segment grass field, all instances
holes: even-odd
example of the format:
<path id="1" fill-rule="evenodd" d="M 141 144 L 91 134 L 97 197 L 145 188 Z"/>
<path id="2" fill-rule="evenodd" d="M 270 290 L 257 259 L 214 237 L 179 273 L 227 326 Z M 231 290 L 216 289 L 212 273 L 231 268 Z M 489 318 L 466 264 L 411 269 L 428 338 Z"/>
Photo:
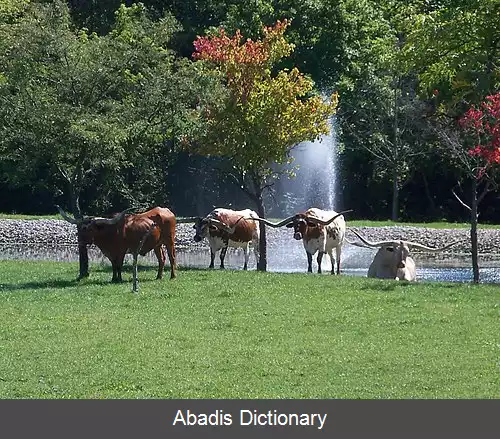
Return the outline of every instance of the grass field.
<path id="1" fill-rule="evenodd" d="M 93 265 L 91 278 L 76 283 L 77 263 L 0 261 L 0 398 L 378 398 L 500 398 L 500 286 L 422 282 L 411 284 L 344 276 L 266 273 L 236 271 L 180 270 L 176 280 L 155 281 L 155 267 L 142 267 L 140 273 L 140 294 L 132 295 L 130 282 L 109 284 L 111 274 L 105 266 Z M 132 278 L 127 270 L 123 279 Z"/>

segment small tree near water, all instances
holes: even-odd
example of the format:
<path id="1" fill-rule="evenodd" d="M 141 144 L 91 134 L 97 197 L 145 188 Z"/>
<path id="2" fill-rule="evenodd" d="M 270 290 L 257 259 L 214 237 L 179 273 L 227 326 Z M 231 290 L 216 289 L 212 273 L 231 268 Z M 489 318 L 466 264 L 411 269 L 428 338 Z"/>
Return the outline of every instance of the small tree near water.
<path id="1" fill-rule="evenodd" d="M 495 177 L 498 173 L 500 162 L 500 93 L 486 97 L 479 107 L 472 106 L 458 122 L 467 135 L 468 153 L 477 166 L 470 168 L 472 180 L 472 201 L 470 207 L 461 202 L 471 212 L 471 236 L 472 258 L 474 277 L 474 282 L 479 282 L 478 250 L 477 233 L 478 205 L 488 192 L 498 187 Z M 478 188 L 481 183 L 485 184 L 482 190 L 478 195 Z"/>
<path id="2" fill-rule="evenodd" d="M 283 20 L 270 27 L 264 27 L 262 40 L 243 39 L 238 30 L 233 37 L 226 35 L 224 29 L 220 29 L 217 35 L 197 38 L 194 43 L 195 49 L 194 58 L 209 64 L 227 88 L 228 96 L 224 104 L 205 113 L 208 129 L 196 152 L 209 156 L 221 156 L 229 158 L 232 164 L 231 178 L 255 203 L 259 216 L 266 217 L 263 198 L 265 192 L 272 185 L 276 175 L 272 167 L 272 163 L 284 163 L 289 159 L 291 148 L 303 141 L 312 141 L 329 132 L 328 120 L 335 112 L 337 104 L 337 94 L 333 95 L 328 103 L 319 96 L 312 94 L 314 84 L 297 69 L 283 70 L 273 74 L 273 70 L 279 61 L 293 52 L 293 46 L 283 37 L 290 21 Z M 267 267 L 267 254 L 265 226 L 260 223 L 260 255 L 257 268 L 264 272 Z"/>
<path id="3" fill-rule="evenodd" d="M 477 208 L 488 192 L 498 188 L 497 178 L 500 167 L 500 126 L 499 122 L 500 110 L 500 93 L 488 96 L 479 106 L 471 106 L 459 120 L 458 123 L 461 133 L 455 130 L 439 130 L 440 137 L 446 139 L 446 145 L 450 148 L 452 156 L 464 171 L 471 182 L 471 199 L 469 204 L 453 192 L 458 201 L 470 212 L 470 218 L 471 228 L 470 232 L 473 274 L 474 283 L 479 283 L 478 245 L 477 230 L 479 212 Z"/>

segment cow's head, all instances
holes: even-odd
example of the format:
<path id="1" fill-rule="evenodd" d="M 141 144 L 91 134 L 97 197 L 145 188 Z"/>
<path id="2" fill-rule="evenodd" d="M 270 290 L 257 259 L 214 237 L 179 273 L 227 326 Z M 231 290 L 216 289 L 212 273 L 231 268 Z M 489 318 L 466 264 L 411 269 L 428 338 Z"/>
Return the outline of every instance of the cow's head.
<path id="1" fill-rule="evenodd" d="M 313 232 L 317 230 L 319 235 L 322 225 L 317 218 L 311 217 L 301 213 L 295 215 L 291 221 L 285 227 L 294 229 L 294 239 L 299 240 L 303 239 L 306 235 L 311 234 L 311 229 L 313 229 Z"/>
<path id="2" fill-rule="evenodd" d="M 193 238 L 195 242 L 199 242 L 203 240 L 204 238 L 208 236 L 209 230 L 209 224 L 206 218 L 201 218 L 199 217 L 195 219 L 195 221 L 193 227 L 195 230 L 195 234 L 194 238 Z"/>
<path id="3" fill-rule="evenodd" d="M 390 253 L 392 261 L 392 266 L 396 268 L 396 270 L 403 269 L 406 267 L 406 263 L 407 259 L 410 255 L 410 251 L 408 243 L 405 241 L 395 241 L 392 243 L 381 246 L 384 250 Z"/>
<path id="4" fill-rule="evenodd" d="M 238 219 L 232 227 L 229 226 L 225 223 L 213 217 L 208 216 L 204 218 L 196 218 L 193 227 L 195 230 L 194 242 L 199 242 L 210 235 L 214 235 L 219 234 L 227 236 L 234 234 L 237 226 L 240 220 L 244 219 L 243 215 Z"/>
<path id="5" fill-rule="evenodd" d="M 58 206 L 57 207 L 62 217 L 67 221 L 78 226 L 78 239 L 79 245 L 88 245 L 93 244 L 96 238 L 103 235 L 117 234 L 119 225 L 123 223 L 125 216 L 131 209 L 128 209 L 116 215 L 112 218 L 90 217 L 84 217 L 80 219 L 73 218 Z"/>

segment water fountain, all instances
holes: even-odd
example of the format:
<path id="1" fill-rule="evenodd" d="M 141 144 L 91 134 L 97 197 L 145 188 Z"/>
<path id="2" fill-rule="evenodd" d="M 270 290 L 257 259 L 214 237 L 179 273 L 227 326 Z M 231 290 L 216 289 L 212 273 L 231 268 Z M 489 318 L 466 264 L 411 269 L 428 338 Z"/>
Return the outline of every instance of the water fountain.
<path id="1" fill-rule="evenodd" d="M 278 203 L 278 209 L 271 210 L 274 216 L 284 217 L 311 207 L 316 207 L 327 210 L 335 210 L 335 198 L 337 151 L 334 119 L 331 124 L 330 134 L 321 136 L 318 140 L 302 142 L 293 148 L 292 153 L 293 163 L 289 165 L 288 170 L 295 168 L 295 178 L 289 178 L 285 175 L 278 181 L 276 191 L 276 199 L 285 201 Z"/>

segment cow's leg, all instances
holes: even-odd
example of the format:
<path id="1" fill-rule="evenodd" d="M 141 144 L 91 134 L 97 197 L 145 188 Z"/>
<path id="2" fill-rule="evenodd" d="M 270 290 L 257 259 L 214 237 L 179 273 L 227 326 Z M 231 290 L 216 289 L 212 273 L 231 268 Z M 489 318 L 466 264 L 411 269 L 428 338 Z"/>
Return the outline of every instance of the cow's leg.
<path id="1" fill-rule="evenodd" d="M 331 273 L 332 275 L 335 274 L 335 260 L 333 256 L 333 249 L 328 249 L 327 252 L 329 256 L 331 263 Z"/>
<path id="2" fill-rule="evenodd" d="M 318 268 L 318 273 L 320 274 L 322 273 L 321 268 L 321 264 L 323 256 L 323 252 L 319 251 L 318 252 L 317 260 Z"/>
<path id="3" fill-rule="evenodd" d="M 308 264 L 308 272 L 311 273 L 312 273 L 312 254 L 308 252 L 306 252 L 307 256 Z"/>
<path id="4" fill-rule="evenodd" d="M 155 246 L 154 251 L 158 261 L 158 270 L 156 279 L 161 279 L 163 276 L 164 267 L 165 263 L 165 252 L 162 245 L 160 245 L 156 247 Z M 169 259 L 171 259 L 170 254 L 169 255 Z"/>
<path id="5" fill-rule="evenodd" d="M 227 249 L 228 247 L 226 246 L 222 248 L 220 252 L 220 268 L 225 270 L 224 261 L 226 255 Z"/>
<path id="6" fill-rule="evenodd" d="M 243 248 L 245 263 L 244 261 L 244 265 L 243 269 L 246 270 L 248 269 L 249 251 L 249 244 L 247 243 Z"/>
<path id="7" fill-rule="evenodd" d="M 138 261 L 138 254 L 137 252 L 133 254 L 133 287 L 132 289 L 135 294 L 138 290 L 138 267 L 137 269 Z"/>
<path id="8" fill-rule="evenodd" d="M 210 255 L 211 259 L 209 267 L 207 268 L 212 269 L 214 268 L 214 264 L 215 256 L 216 252 L 211 249 L 210 251 Z"/>
<path id="9" fill-rule="evenodd" d="M 336 264 L 337 269 L 336 271 L 338 276 L 340 273 L 340 269 L 341 253 L 342 247 L 339 243 L 336 248 Z M 333 259 L 332 261 L 332 275 L 333 273 Z"/>
<path id="10" fill-rule="evenodd" d="M 122 282 L 122 277 L 121 270 L 122 272 L 123 263 L 125 255 L 122 255 L 111 261 L 112 265 L 113 273 L 112 282 Z"/>
<path id="11" fill-rule="evenodd" d="M 173 243 L 166 245 L 170 266 L 170 270 L 171 274 L 170 279 L 174 279 L 176 277 L 176 273 L 175 271 L 177 267 L 176 262 L 176 256 L 175 247 Z M 165 262 L 165 254 L 163 251 L 163 257 Z"/>
<path id="12" fill-rule="evenodd" d="M 121 281 L 118 277 L 118 271 L 119 271 L 115 262 L 113 260 L 112 263 L 112 267 L 113 273 L 111 282 L 116 283 Z"/>
<path id="13" fill-rule="evenodd" d="M 259 241 L 257 240 L 253 242 L 253 249 L 256 261 L 256 266 L 258 265 L 259 259 Z"/>

